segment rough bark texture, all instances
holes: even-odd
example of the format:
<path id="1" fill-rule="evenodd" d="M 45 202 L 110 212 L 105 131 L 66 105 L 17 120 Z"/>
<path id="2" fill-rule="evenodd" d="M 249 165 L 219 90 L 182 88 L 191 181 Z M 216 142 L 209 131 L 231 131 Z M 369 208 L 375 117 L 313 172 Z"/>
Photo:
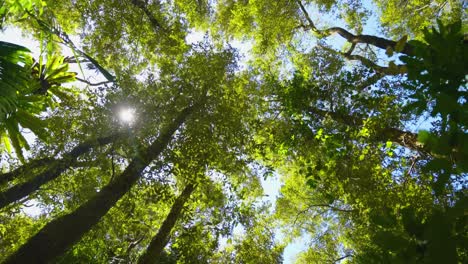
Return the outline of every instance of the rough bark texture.
<path id="1" fill-rule="evenodd" d="M 170 237 L 171 232 L 181 214 L 184 205 L 196 187 L 192 184 L 188 184 L 185 188 L 182 193 L 175 201 L 169 213 L 164 221 L 155 237 L 154 237 L 143 255 L 139 258 L 138 263 L 141 264 L 151 264 L 158 263 L 164 248 L 168 242 Z"/>
<path id="2" fill-rule="evenodd" d="M 397 42 L 395 41 L 382 38 L 370 35 L 355 35 L 344 29 L 339 27 L 334 27 L 327 29 L 320 31 L 326 35 L 334 34 L 338 34 L 349 42 L 355 44 L 362 43 L 372 45 L 378 48 L 386 50 L 389 46 L 394 50 L 395 50 Z M 411 45 L 405 44 L 404 49 L 399 53 L 402 53 L 410 56 L 413 55 L 413 50 Z"/>
<path id="3" fill-rule="evenodd" d="M 340 27 L 334 27 L 322 30 L 318 29 L 313 22 L 308 13 L 306 9 L 300 0 L 296 0 L 298 4 L 309 24 L 309 28 L 314 32 L 323 36 L 327 36 L 333 34 L 338 34 L 349 42 L 354 45 L 360 43 L 369 44 L 384 50 L 390 47 L 394 50 L 396 46 L 397 42 L 395 41 L 382 38 L 370 35 L 355 35 L 344 29 Z M 411 45 L 405 44 L 404 48 L 400 53 L 408 55 L 413 55 L 413 49 Z"/>
<path id="4" fill-rule="evenodd" d="M 46 157 L 48 158 L 44 158 L 33 160 L 22 166 L 16 169 L 6 173 L 0 174 L 0 185 L 11 181 L 15 179 L 21 175 L 26 175 L 32 171 L 32 170 L 46 165 L 55 160 L 55 159 L 51 157 Z"/>
<path id="5" fill-rule="evenodd" d="M 0 209 L 3 208 L 9 204 L 19 200 L 38 190 L 42 185 L 56 178 L 73 164 L 79 156 L 89 151 L 91 148 L 108 144 L 112 142 L 118 138 L 118 134 L 113 134 L 113 135 L 92 140 L 83 143 L 77 146 L 61 159 L 46 158 L 33 163 L 33 165 L 31 169 L 46 165 L 48 168 L 27 182 L 21 183 L 10 188 L 0 193 Z M 9 179 L 15 175 L 20 175 L 13 171 L 12 175 L 9 175 Z M 27 169 L 22 173 L 27 173 Z"/>
<path id="6" fill-rule="evenodd" d="M 5 261 L 5 264 L 42 263 L 49 263 L 62 254 L 74 244 L 102 218 L 117 202 L 135 184 L 144 168 L 162 152 L 167 146 L 171 140 L 174 133 L 185 121 L 192 111 L 194 107 L 188 107 L 178 114 L 175 120 L 162 129 L 158 137 L 148 148 L 144 149 L 137 153 L 126 169 L 109 184 L 93 197 L 71 213 L 58 218 L 52 221 L 45 226 L 25 244 L 21 247 Z"/>

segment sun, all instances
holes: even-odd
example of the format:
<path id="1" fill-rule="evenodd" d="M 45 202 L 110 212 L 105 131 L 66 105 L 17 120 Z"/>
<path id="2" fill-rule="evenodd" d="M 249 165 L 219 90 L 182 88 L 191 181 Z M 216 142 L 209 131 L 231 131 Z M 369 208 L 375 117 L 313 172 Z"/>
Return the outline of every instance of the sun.
<path id="1" fill-rule="evenodd" d="M 135 119 L 135 109 L 131 108 L 123 108 L 119 111 L 118 115 L 121 122 L 124 123 L 131 124 Z"/>

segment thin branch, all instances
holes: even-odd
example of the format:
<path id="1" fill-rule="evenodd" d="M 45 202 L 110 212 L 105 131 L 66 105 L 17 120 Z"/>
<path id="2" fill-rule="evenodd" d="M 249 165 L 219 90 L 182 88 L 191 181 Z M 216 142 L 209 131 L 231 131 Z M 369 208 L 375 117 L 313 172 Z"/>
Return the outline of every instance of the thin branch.
<path id="1" fill-rule="evenodd" d="M 357 44 L 356 43 L 352 43 L 351 47 L 350 48 L 345 54 L 346 55 L 351 55 L 355 48 Z"/>
<path id="2" fill-rule="evenodd" d="M 345 212 L 346 213 L 354 212 L 357 210 L 351 209 L 344 209 L 340 208 L 327 204 L 314 204 L 310 205 L 305 209 L 301 211 L 297 214 L 293 223 L 295 225 L 300 215 L 305 213 L 315 207 L 326 207 L 333 211 Z"/>
<path id="3" fill-rule="evenodd" d="M 145 237 L 145 235 L 143 235 L 138 239 L 136 240 L 131 242 L 128 247 L 126 251 L 127 254 L 125 255 L 129 255 L 131 250 L 137 246 Z"/>
<path id="4" fill-rule="evenodd" d="M 304 14 L 304 15 L 310 26 L 310 27 L 314 32 L 319 33 L 320 33 L 320 30 L 317 29 L 314 23 L 310 17 L 306 9 L 300 0 L 297 0 L 298 4 L 299 4 L 300 8 Z M 304 27 L 306 26 L 304 25 L 303 25 Z"/>
<path id="5" fill-rule="evenodd" d="M 433 153 L 430 153 L 425 149 L 424 144 L 418 141 L 418 135 L 409 131 L 402 130 L 397 128 L 389 127 L 379 127 L 375 133 L 374 138 L 376 141 L 385 142 L 390 141 L 402 146 L 418 152 L 424 155 L 428 155 L 437 156 Z M 335 112 L 324 110 L 314 107 L 308 107 L 307 111 L 311 114 L 317 115 L 322 118 L 329 117 L 335 121 L 344 125 L 352 127 L 357 127 L 363 125 L 365 117 L 358 116 L 352 115 L 345 113 Z"/>
<path id="6" fill-rule="evenodd" d="M 75 77 L 75 79 L 79 81 L 88 84 L 86 85 L 94 86 L 98 86 L 109 83 L 113 83 L 113 81 L 105 81 L 97 83 L 92 83 L 84 79 L 78 78 L 80 77 Z"/>
<path id="7" fill-rule="evenodd" d="M 360 61 L 363 65 L 373 69 L 375 71 L 381 74 L 386 75 L 398 75 L 401 73 L 398 71 L 393 70 L 388 67 L 384 67 L 377 64 L 361 55 L 352 55 L 345 53 L 341 53 L 346 59 L 351 60 L 356 60 Z M 402 66 L 397 65 L 398 69 Z"/>
<path id="8" fill-rule="evenodd" d="M 151 24 L 153 28 L 156 32 L 162 32 L 163 34 L 167 34 L 167 29 L 165 29 L 162 25 L 155 17 L 152 13 L 147 7 L 145 3 L 141 0 L 131 0 L 131 3 L 136 7 L 142 10 L 146 15 L 150 21 Z"/>
<path id="9" fill-rule="evenodd" d="M 375 74 L 363 81 L 359 84 L 357 86 L 356 85 L 354 90 L 359 91 L 361 91 L 370 86 L 376 83 L 386 75 L 379 73 L 375 73 Z"/>
<path id="10" fill-rule="evenodd" d="M 333 260 L 333 264 L 334 263 L 338 262 L 346 258 L 354 256 L 352 254 L 348 254 L 344 256 L 337 259 Z"/>
<path id="11" fill-rule="evenodd" d="M 356 60 L 360 62 L 365 66 L 366 66 L 372 69 L 376 72 L 382 75 L 399 75 L 402 67 L 402 65 L 396 65 L 396 70 L 388 67 L 384 67 L 379 65 L 375 63 L 369 59 L 364 57 L 364 56 L 354 54 L 354 55 L 349 52 L 353 50 L 350 50 L 345 53 L 337 51 L 331 48 L 319 44 L 320 47 L 330 52 L 342 55 L 343 56 L 348 60 L 354 61 Z"/>

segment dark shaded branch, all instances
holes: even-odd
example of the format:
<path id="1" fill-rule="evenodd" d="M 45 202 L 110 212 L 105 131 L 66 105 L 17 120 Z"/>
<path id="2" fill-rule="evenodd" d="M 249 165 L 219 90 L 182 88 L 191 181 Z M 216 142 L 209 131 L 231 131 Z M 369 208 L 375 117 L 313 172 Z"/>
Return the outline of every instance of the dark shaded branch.
<path id="1" fill-rule="evenodd" d="M 297 0 L 299 6 L 309 24 L 309 28 L 315 33 L 324 37 L 328 36 L 332 34 L 337 34 L 344 38 L 352 44 L 356 44 L 361 43 L 372 45 L 378 48 L 386 50 L 390 46 L 394 51 L 397 43 L 398 42 L 370 35 L 355 35 L 344 29 L 340 27 L 332 27 L 324 30 L 320 30 L 316 27 L 306 9 L 300 0 Z M 413 54 L 413 50 L 411 45 L 407 44 L 406 43 L 401 53 L 411 56 Z"/>
<path id="2" fill-rule="evenodd" d="M 384 142 L 389 141 L 393 142 L 397 144 L 422 153 L 427 153 L 422 143 L 418 141 L 418 136 L 414 133 L 390 127 L 384 127 L 378 129 L 375 134 L 375 139 Z M 364 121 L 363 119 L 351 115 L 335 112 L 322 110 L 314 107 L 309 107 L 308 110 L 310 113 L 318 115 L 322 117 L 328 116 L 337 122 L 350 126 L 355 127 L 363 125 Z"/>
<path id="3" fill-rule="evenodd" d="M 141 174 L 151 161 L 158 157 L 162 151 L 164 151 L 171 140 L 173 135 L 182 125 L 193 111 L 196 106 L 186 108 L 178 114 L 173 121 L 162 128 L 158 137 L 148 148 L 142 149 L 136 154 L 125 170 L 93 197 L 72 212 L 57 218 L 48 223 L 36 234 L 32 237 L 6 260 L 3 264 L 24 263 L 49 263 L 62 254 L 67 250 L 75 243 L 88 231 L 114 206 L 121 197 L 127 193 L 140 177 Z"/>
<path id="4" fill-rule="evenodd" d="M 370 77 L 362 81 L 362 82 L 355 86 L 355 91 L 359 91 L 359 92 L 372 85 L 378 82 L 383 76 L 384 78 L 384 74 L 376 73 Z"/>
<path id="5" fill-rule="evenodd" d="M 93 86 L 97 86 L 109 83 L 113 83 L 113 81 L 105 81 L 97 83 L 92 83 L 84 79 L 78 78 L 80 77 L 75 77 L 75 79 L 79 81 L 87 84 L 88 85 Z"/>
<path id="6" fill-rule="evenodd" d="M 342 257 L 338 258 L 334 260 L 333 259 L 333 263 L 339 262 L 340 261 L 349 257 L 350 257 L 354 256 L 351 254 L 347 254 L 349 255 L 346 255 Z"/>
<path id="7" fill-rule="evenodd" d="M 370 68 L 371 68 L 382 76 L 385 75 L 398 75 L 404 73 L 406 73 L 407 70 L 404 65 L 401 65 L 393 64 L 393 68 L 389 67 L 383 67 L 360 55 L 351 55 L 344 53 L 342 53 L 345 58 L 349 60 L 358 60 L 364 65 Z"/>
<path id="8" fill-rule="evenodd" d="M 0 184 L 2 184 L 6 183 L 15 179 L 21 175 L 29 174 L 30 173 L 35 169 L 46 165 L 55 160 L 56 159 L 49 157 L 45 157 L 47 158 L 44 158 L 33 160 L 22 166 L 12 171 L 6 173 L 0 174 Z"/>
<path id="9" fill-rule="evenodd" d="M 131 3 L 136 7 L 142 10 L 150 21 L 151 24 L 153 28 L 156 32 L 161 32 L 165 34 L 167 33 L 167 31 L 155 17 L 149 9 L 147 8 L 146 3 L 145 3 L 141 0 L 131 0 Z"/>
<path id="10" fill-rule="evenodd" d="M 357 44 L 356 43 L 352 43 L 352 44 L 349 50 L 345 53 L 343 54 L 347 55 L 351 55 L 355 48 Z"/>
<path id="11" fill-rule="evenodd" d="M 377 64 L 361 55 L 355 55 L 351 54 L 351 53 L 354 48 L 353 48 L 349 50 L 345 53 L 337 51 L 328 47 L 322 45 L 318 45 L 322 48 L 330 52 L 342 55 L 343 56 L 348 60 L 357 60 L 361 62 L 361 64 L 367 67 L 372 69 L 376 72 L 382 76 L 387 75 L 397 75 L 401 73 L 401 66 L 403 65 L 394 65 L 396 66 L 395 70 L 388 67 L 384 67 Z"/>
<path id="12" fill-rule="evenodd" d="M 186 202 L 195 189 L 195 185 L 190 184 L 186 186 L 181 195 L 178 196 L 173 205 L 169 213 L 164 221 L 155 237 L 154 237 L 143 255 L 139 258 L 138 263 L 141 264 L 151 264 L 158 263 L 164 248 L 168 242 L 170 237 L 170 234 L 175 225 L 176 221 L 180 218 L 183 207 Z"/>
<path id="13" fill-rule="evenodd" d="M 44 166 L 48 166 L 48 168 L 30 180 L 16 185 L 0 193 L 0 209 L 5 207 L 5 206 L 31 194 L 39 189 L 43 185 L 53 180 L 59 176 L 66 170 L 71 167 L 79 156 L 91 150 L 91 148 L 108 144 L 116 140 L 120 134 L 114 134 L 109 136 L 91 140 L 85 142 L 80 144 L 74 148 L 68 153 L 63 156 L 63 158 L 59 159 L 48 158 L 48 160 Z"/>
<path id="14" fill-rule="evenodd" d="M 377 64 L 361 55 L 354 55 L 338 52 L 341 54 L 347 59 L 350 60 L 356 60 L 360 61 L 363 65 L 374 70 L 376 72 L 385 75 L 396 75 L 400 74 L 400 72 L 392 70 L 388 67 L 384 67 Z"/>
<path id="15" fill-rule="evenodd" d="M 128 247 L 126 251 L 126 255 L 128 256 L 133 248 L 134 248 L 146 237 L 143 235 L 138 239 L 136 240 L 131 242 Z"/>
<path id="16" fill-rule="evenodd" d="M 315 207 L 325 207 L 329 208 L 334 211 L 345 212 L 347 213 L 356 211 L 357 210 L 349 209 L 344 209 L 333 206 L 329 204 L 311 204 L 313 205 L 308 205 L 310 206 L 306 209 L 309 210 Z"/>

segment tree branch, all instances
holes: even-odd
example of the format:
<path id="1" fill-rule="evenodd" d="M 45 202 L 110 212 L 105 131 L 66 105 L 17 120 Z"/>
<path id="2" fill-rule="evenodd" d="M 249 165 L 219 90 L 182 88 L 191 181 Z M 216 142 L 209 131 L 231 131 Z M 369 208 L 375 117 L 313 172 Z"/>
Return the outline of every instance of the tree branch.
<path id="1" fill-rule="evenodd" d="M 38 190 L 42 185 L 51 181 L 58 177 L 62 173 L 73 165 L 77 157 L 87 152 L 94 147 L 107 144 L 117 139 L 122 133 L 117 133 L 109 136 L 86 141 L 80 144 L 64 155 L 62 159 L 48 158 L 47 162 L 43 165 L 48 165 L 47 169 L 43 171 L 30 180 L 13 186 L 8 189 L 1 192 L 0 195 L 0 209 L 20 199 L 29 195 L 33 192 Z M 25 170 L 24 173 L 31 173 L 33 172 Z"/>
<path id="2" fill-rule="evenodd" d="M 309 205 L 306 209 L 302 210 L 297 214 L 293 223 L 295 225 L 300 215 L 305 213 L 315 207 L 326 207 L 331 209 L 329 210 L 335 211 L 347 213 L 355 212 L 357 210 L 351 209 L 344 209 L 333 206 L 329 204 L 311 204 L 313 205 Z"/>
<path id="3" fill-rule="evenodd" d="M 353 51 L 356 44 L 354 42 L 352 45 L 352 49 L 348 50 L 346 53 L 340 52 L 330 48 L 323 45 L 318 45 L 322 48 L 330 52 L 342 55 L 343 56 L 348 60 L 357 60 L 361 62 L 361 64 L 367 67 L 372 69 L 376 72 L 382 75 L 397 75 L 401 74 L 402 70 L 402 65 L 394 65 L 397 67 L 393 69 L 389 67 L 384 67 L 377 64 L 361 55 L 352 55 L 351 52 Z"/>
<path id="4" fill-rule="evenodd" d="M 379 73 L 375 73 L 375 74 L 368 78 L 364 80 L 359 84 L 356 86 L 355 87 L 355 91 L 361 91 L 370 86 L 378 82 L 381 78 L 385 76 L 384 74 Z"/>
<path id="5" fill-rule="evenodd" d="M 369 44 L 384 50 L 390 47 L 394 50 L 396 46 L 397 42 L 395 41 L 382 38 L 370 35 L 355 35 L 345 29 L 338 27 L 332 27 L 324 30 L 320 30 L 316 27 L 306 9 L 300 0 L 296 0 L 300 8 L 309 24 L 310 30 L 319 35 L 323 37 L 326 37 L 333 34 L 337 34 L 344 38 L 352 44 L 356 44 L 361 43 Z M 410 56 L 413 55 L 413 50 L 411 45 L 405 44 L 404 49 L 399 53 L 402 53 Z"/>
<path id="6" fill-rule="evenodd" d="M 15 179 L 19 176 L 23 174 L 27 174 L 25 172 L 31 173 L 32 170 L 43 166 L 49 163 L 55 159 L 51 157 L 48 157 L 44 158 L 33 160 L 22 166 L 11 171 L 6 173 L 0 174 L 0 184 L 3 184 L 7 182 L 11 181 Z"/>
<path id="7" fill-rule="evenodd" d="M 336 259 L 332 261 L 334 262 L 333 263 L 339 262 L 340 261 L 346 258 L 354 256 L 352 254 L 348 254 L 344 256 Z"/>
<path id="8" fill-rule="evenodd" d="M 157 32 L 162 32 L 163 34 L 167 34 L 167 31 L 155 17 L 152 13 L 147 7 L 145 3 L 141 0 L 131 0 L 131 3 L 136 7 L 142 10 L 148 18 L 149 19 L 152 26 L 156 33 Z"/>
<path id="9" fill-rule="evenodd" d="M 113 83 L 113 81 L 105 81 L 97 83 L 92 83 L 84 79 L 78 78 L 80 77 L 75 77 L 75 79 L 79 81 L 88 84 L 86 85 L 94 86 L 98 86 L 109 83 Z"/>
<path id="10" fill-rule="evenodd" d="M 22 263 L 47 263 L 51 262 L 66 251 L 75 243 L 101 219 L 132 187 L 138 180 L 146 167 L 164 151 L 173 138 L 173 134 L 178 130 L 196 108 L 200 107 L 202 102 L 186 108 L 177 114 L 173 121 L 162 128 L 157 138 L 149 147 L 140 149 L 135 155 L 125 170 L 117 176 L 115 180 L 103 188 L 87 201 L 81 205 L 74 211 L 56 218 L 48 223 L 4 261 L 5 264 Z"/>
<path id="11" fill-rule="evenodd" d="M 417 151 L 421 153 L 427 153 L 427 151 L 422 143 L 418 141 L 418 135 L 414 133 L 390 127 L 385 127 L 378 129 L 375 134 L 375 139 L 382 142 L 390 141 L 395 143 L 401 146 Z M 330 116 L 334 121 L 344 124 L 348 126 L 355 127 L 360 126 L 364 124 L 364 120 L 358 117 L 346 114 L 323 110 L 313 107 L 309 107 L 308 110 L 310 113 L 318 115 L 322 117 Z"/>

